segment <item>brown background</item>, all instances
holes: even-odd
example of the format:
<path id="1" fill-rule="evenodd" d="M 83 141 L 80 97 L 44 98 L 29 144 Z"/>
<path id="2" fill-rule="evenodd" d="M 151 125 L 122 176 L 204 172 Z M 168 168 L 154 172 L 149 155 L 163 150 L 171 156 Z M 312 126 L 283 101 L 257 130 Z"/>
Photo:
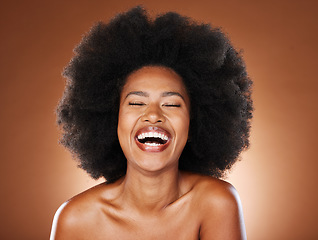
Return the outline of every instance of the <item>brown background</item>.
<path id="1" fill-rule="evenodd" d="M 205 22 L 210 22 L 217 26 L 221 26 L 229 34 L 234 45 L 243 49 L 249 73 L 254 80 L 255 115 L 251 140 L 252 144 L 250 150 L 242 155 L 243 160 L 236 165 L 228 179 L 239 191 L 243 204 L 248 237 L 257 240 L 269 239 L 274 240 L 318 239 L 317 151 L 318 115 L 317 47 L 318 37 L 317 1 L 284 1 L 226 0 L 221 1 L 203 0 L 188 1 L 182 0 L 141 1 L 99 0 L 55 1 L 29 0 L 27 1 L 2 1 L 1 6 L 0 82 L 1 124 L 0 152 L 1 166 L 0 239 L 48 239 L 53 215 L 60 204 L 72 196 L 95 184 L 83 171 L 77 168 L 69 153 L 56 143 L 59 135 L 55 122 L 55 106 L 63 91 L 64 81 L 60 73 L 71 57 L 73 48 L 80 40 L 82 35 L 96 20 L 107 20 L 116 13 L 141 3 L 154 13 L 172 10 Z"/>

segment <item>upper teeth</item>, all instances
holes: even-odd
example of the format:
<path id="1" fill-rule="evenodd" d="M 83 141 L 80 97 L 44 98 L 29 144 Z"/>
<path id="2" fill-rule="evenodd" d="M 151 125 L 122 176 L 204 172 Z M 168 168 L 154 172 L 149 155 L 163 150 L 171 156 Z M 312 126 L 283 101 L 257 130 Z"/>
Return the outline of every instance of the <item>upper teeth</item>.
<path id="1" fill-rule="evenodd" d="M 146 133 L 142 133 L 137 136 L 138 139 L 151 138 L 159 138 L 163 140 L 167 140 L 166 141 L 168 140 L 168 136 L 167 136 L 164 134 L 156 132 L 144 132 Z"/>

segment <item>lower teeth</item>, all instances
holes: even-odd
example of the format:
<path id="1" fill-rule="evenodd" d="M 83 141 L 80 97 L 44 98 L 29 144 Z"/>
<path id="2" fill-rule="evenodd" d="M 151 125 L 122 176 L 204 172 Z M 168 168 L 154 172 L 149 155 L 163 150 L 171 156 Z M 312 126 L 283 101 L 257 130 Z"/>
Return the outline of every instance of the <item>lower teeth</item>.
<path id="1" fill-rule="evenodd" d="M 145 144 L 149 146 L 158 146 L 162 144 L 152 143 L 146 142 Z"/>

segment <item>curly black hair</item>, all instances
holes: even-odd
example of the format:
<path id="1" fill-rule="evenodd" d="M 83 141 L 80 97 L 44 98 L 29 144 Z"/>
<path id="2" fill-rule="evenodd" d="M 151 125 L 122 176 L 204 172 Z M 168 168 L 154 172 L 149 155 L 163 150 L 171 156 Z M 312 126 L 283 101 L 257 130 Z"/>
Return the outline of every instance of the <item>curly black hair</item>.
<path id="1" fill-rule="evenodd" d="M 62 126 L 63 134 L 61 143 L 69 149 L 80 162 L 79 166 L 85 170 L 95 179 L 103 176 L 108 182 L 114 182 L 126 173 L 127 162 L 119 144 L 117 132 L 120 93 L 127 77 L 132 72 L 145 66 L 164 66 L 172 69 L 182 77 L 191 100 L 191 110 L 189 136 L 190 141 L 186 145 L 179 160 L 179 169 L 211 176 L 222 177 L 238 158 L 240 152 L 249 146 L 249 133 L 253 107 L 251 97 L 251 88 L 252 82 L 246 73 L 246 69 L 240 53 L 235 50 L 226 36 L 219 28 L 215 28 L 208 24 L 197 23 L 187 17 L 181 16 L 174 12 L 169 12 L 152 19 L 143 8 L 138 6 L 124 13 L 119 14 L 108 23 L 100 22 L 93 26 L 74 51 L 75 55 L 64 71 L 64 75 L 67 79 L 65 91 L 57 109 L 57 123 Z"/>

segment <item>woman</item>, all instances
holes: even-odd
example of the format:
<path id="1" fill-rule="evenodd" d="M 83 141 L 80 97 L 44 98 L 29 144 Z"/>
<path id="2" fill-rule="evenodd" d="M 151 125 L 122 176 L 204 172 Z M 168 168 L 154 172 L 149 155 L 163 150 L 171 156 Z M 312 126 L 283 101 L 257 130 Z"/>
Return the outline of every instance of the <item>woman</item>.
<path id="1" fill-rule="evenodd" d="M 233 186 L 219 179 L 233 164 L 242 150 L 247 148 L 252 108 L 251 93 L 251 81 L 247 76 L 243 61 L 221 31 L 206 24 L 198 24 L 175 13 L 168 13 L 151 20 L 142 8 L 136 7 L 125 13 L 118 15 L 107 24 L 100 23 L 93 27 L 76 49 L 76 53 L 64 73 L 68 80 L 65 92 L 58 108 L 58 121 L 64 132 L 62 142 L 80 161 L 80 167 L 84 169 L 94 178 L 104 177 L 106 182 L 75 196 L 60 207 L 54 218 L 51 239 L 219 239 L 246 239 L 242 210 L 238 195 Z"/>

